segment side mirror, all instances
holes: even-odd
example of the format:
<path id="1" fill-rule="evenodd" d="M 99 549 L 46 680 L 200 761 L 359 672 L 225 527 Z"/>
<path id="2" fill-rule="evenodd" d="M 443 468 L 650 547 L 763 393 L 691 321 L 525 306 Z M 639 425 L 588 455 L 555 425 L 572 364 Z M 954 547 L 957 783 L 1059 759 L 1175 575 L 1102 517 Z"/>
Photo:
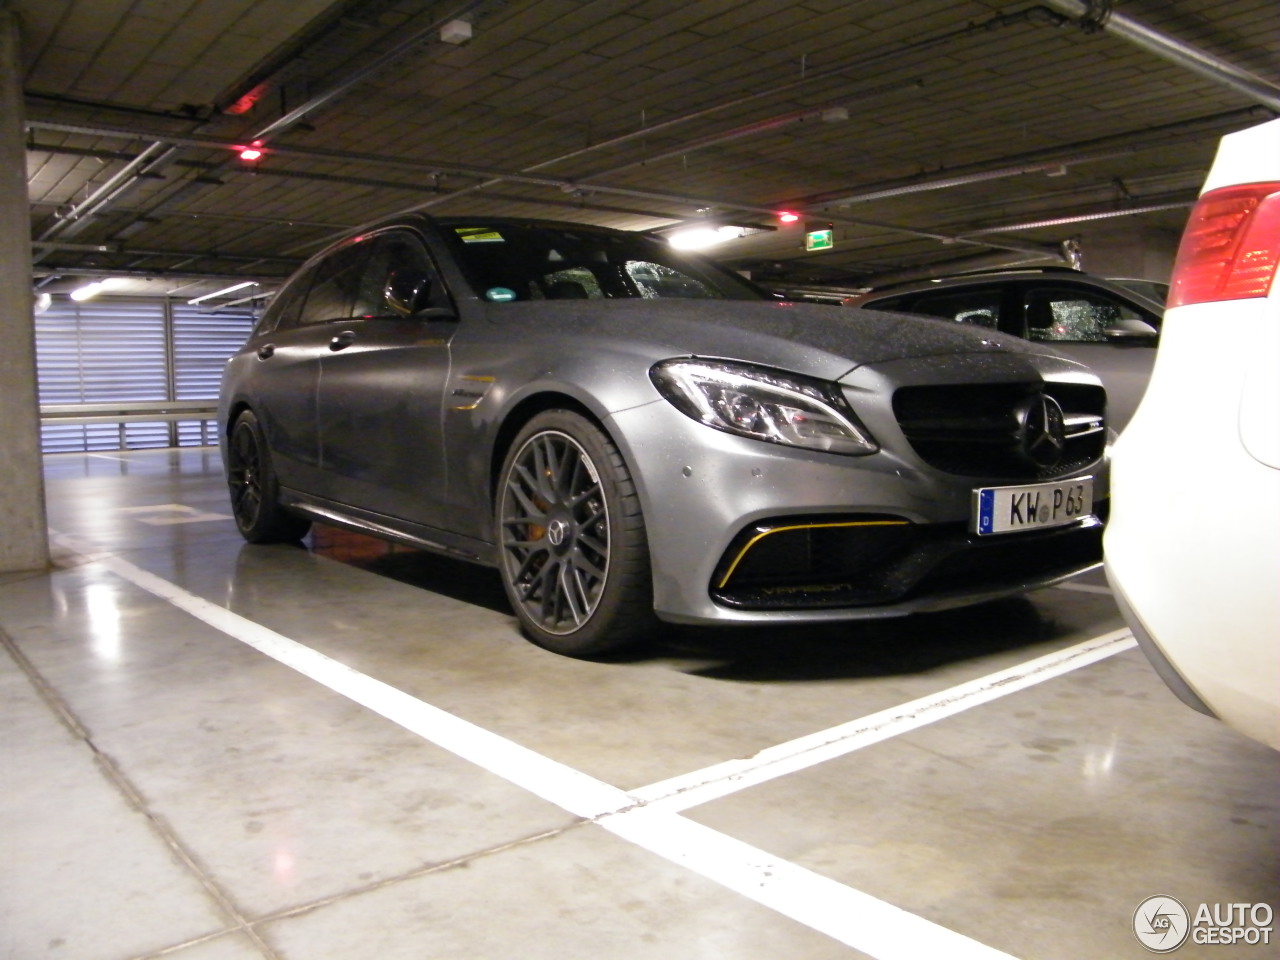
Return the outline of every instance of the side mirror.
<path id="1" fill-rule="evenodd" d="M 1108 340 L 1133 341 L 1151 340 L 1160 336 L 1157 328 L 1148 322 L 1137 319 L 1122 319 L 1104 330 L 1104 335 Z"/>
<path id="2" fill-rule="evenodd" d="M 431 306 L 433 278 L 427 272 L 409 268 L 392 272 L 388 277 L 384 290 L 384 297 L 389 307 L 397 314 L 404 316 L 414 315 Z"/>

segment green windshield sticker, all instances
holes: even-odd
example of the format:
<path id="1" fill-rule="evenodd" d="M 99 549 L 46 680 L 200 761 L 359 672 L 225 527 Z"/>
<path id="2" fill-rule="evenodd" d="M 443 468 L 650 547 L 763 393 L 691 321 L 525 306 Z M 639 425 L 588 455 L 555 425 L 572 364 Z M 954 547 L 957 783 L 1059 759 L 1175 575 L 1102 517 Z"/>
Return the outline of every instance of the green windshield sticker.
<path id="1" fill-rule="evenodd" d="M 504 242 L 504 237 L 497 231 L 491 228 L 475 227 L 458 227 L 456 232 L 464 243 Z"/>
<path id="2" fill-rule="evenodd" d="M 489 300 L 495 302 L 509 302 L 517 299 L 517 295 L 515 291 L 509 288 L 503 287 L 494 287 L 489 289 L 485 293 L 485 297 Z"/>

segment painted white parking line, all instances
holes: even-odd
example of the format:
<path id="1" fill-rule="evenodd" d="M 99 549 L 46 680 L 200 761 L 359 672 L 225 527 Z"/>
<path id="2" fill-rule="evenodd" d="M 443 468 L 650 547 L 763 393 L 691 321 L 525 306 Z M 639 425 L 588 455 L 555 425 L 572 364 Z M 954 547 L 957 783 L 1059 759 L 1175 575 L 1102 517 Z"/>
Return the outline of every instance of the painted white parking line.
<path id="1" fill-rule="evenodd" d="M 750 758 L 732 760 L 631 791 L 640 800 L 670 810 L 684 810 L 902 734 L 1064 674 L 1136 646 L 1129 630 L 1122 629 L 925 697 L 760 751 Z"/>
<path id="2" fill-rule="evenodd" d="M 734 761 L 628 793 L 439 709 L 108 553 L 92 553 L 91 561 L 219 630 L 462 758 L 618 836 L 879 960 L 915 960 L 921 956 L 981 960 L 1014 960 L 1006 953 L 682 817 L 677 811 L 910 730 L 1101 659 L 1134 645 L 1123 630 L 929 697 L 761 752 L 748 761 Z M 59 546 L 78 551 L 84 545 L 69 537 L 58 537 Z"/>
<path id="3" fill-rule="evenodd" d="M 180 504 L 161 504 L 157 505 L 118 508 L 118 512 L 132 516 L 140 522 L 146 524 L 160 526 L 234 520 L 231 515 L 204 511 Z"/>
<path id="4" fill-rule="evenodd" d="M 1012 956 L 879 899 L 770 854 L 676 814 L 642 807 L 600 821 L 600 826 L 648 850 L 878 960 L 1016 960 Z"/>

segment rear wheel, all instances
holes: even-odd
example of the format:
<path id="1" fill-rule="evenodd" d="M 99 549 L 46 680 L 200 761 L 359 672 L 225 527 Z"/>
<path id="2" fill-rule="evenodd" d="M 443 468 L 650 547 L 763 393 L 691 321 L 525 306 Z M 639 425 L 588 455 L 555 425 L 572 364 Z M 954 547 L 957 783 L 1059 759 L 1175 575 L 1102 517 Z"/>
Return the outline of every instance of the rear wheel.
<path id="1" fill-rule="evenodd" d="M 298 540 L 306 534 L 311 525 L 310 521 L 290 514 L 278 504 L 278 483 L 271 464 L 270 452 L 254 414 L 247 410 L 239 415 L 232 428 L 227 445 L 227 477 L 233 514 L 242 536 L 251 543 L 263 543 Z"/>
<path id="2" fill-rule="evenodd" d="M 551 410 L 534 417 L 517 435 L 504 462 L 496 495 L 495 512 L 501 571 L 506 592 L 527 636 L 541 647 L 572 656 L 594 656 L 624 647 L 647 634 L 655 623 L 648 549 L 638 495 L 622 457 L 610 439 L 587 418 L 567 410 Z"/>

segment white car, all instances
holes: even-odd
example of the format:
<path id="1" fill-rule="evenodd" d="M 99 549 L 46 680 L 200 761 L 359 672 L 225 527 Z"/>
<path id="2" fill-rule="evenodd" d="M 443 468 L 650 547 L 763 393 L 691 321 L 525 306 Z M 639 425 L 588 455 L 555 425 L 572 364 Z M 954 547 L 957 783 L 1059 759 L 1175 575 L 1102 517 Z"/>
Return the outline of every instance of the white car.
<path id="1" fill-rule="evenodd" d="M 1183 701 L 1270 747 L 1280 750 L 1280 285 L 1275 281 L 1280 254 L 1280 119 L 1225 136 L 1181 240 L 1154 373 L 1138 411 L 1113 448 L 1113 510 L 1105 539 L 1107 576 L 1134 635 L 1162 678 Z"/>

